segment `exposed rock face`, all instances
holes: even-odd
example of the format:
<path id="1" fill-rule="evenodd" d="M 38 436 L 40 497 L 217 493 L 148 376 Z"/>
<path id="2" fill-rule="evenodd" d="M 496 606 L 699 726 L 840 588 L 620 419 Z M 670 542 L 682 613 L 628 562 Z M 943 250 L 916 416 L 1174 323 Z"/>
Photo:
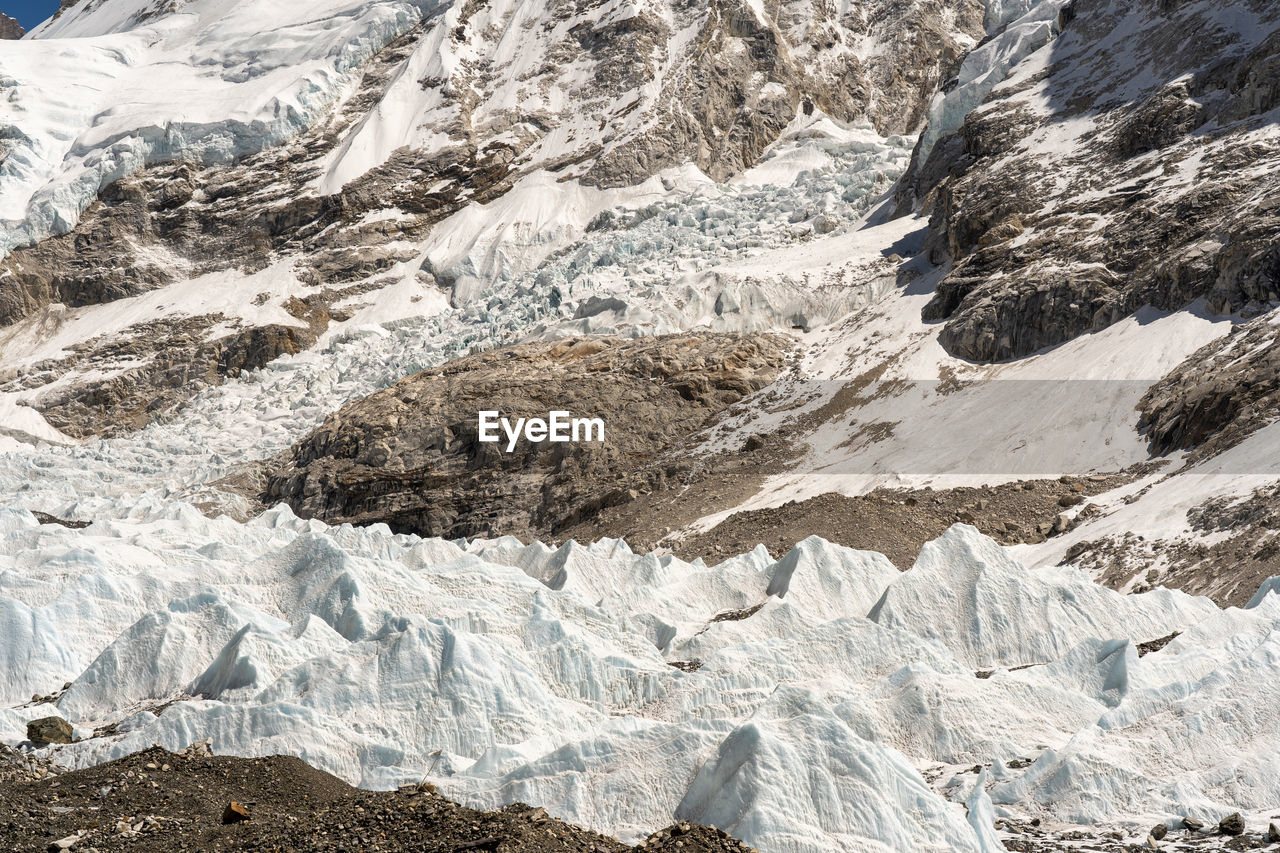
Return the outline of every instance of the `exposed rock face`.
<path id="1" fill-rule="evenodd" d="M 185 318 L 170 322 L 157 321 L 132 328 L 128 335 L 96 341 L 69 358 L 38 366 L 40 372 L 1 384 L 0 388 L 22 388 L 24 384 L 48 380 L 53 389 L 37 398 L 38 409 L 48 423 L 71 437 L 84 438 L 92 435 L 115 436 L 137 429 L 186 400 L 193 390 L 222 383 L 223 379 L 262 367 L 282 354 L 294 354 L 312 346 L 331 318 L 325 305 L 317 299 L 311 305 L 295 299 L 290 306 L 304 325 L 290 326 L 275 324 L 243 327 L 228 335 L 211 338 L 210 331 L 224 324 L 220 315 Z M 130 364 L 123 369 L 108 369 L 109 377 L 71 386 L 54 386 L 57 376 L 72 370 L 87 371 L 104 364 L 110 368 Z"/>
<path id="2" fill-rule="evenodd" d="M 1225 340 L 1217 341 L 1199 350 L 1149 390 L 1142 400 L 1139 428 L 1145 429 L 1153 454 L 1197 448 L 1194 459 L 1214 455 L 1233 446 L 1272 420 L 1280 407 L 1280 328 L 1273 315 L 1266 315 L 1234 329 Z"/>
<path id="3" fill-rule="evenodd" d="M 1043 70 L 1026 63 L 969 116 L 957 134 L 938 143 L 927 164 L 918 164 L 912 189 L 931 216 L 931 257 L 955 264 L 924 311 L 926 320 L 946 320 L 939 339 L 952 354 L 982 362 L 1019 357 L 1107 326 L 1147 304 L 1172 311 L 1203 297 L 1212 312 L 1258 311 L 1280 298 L 1280 225 L 1275 200 L 1280 189 L 1280 143 L 1273 132 L 1280 106 L 1280 8 L 1267 0 L 1249 0 L 1238 5 L 1257 21 L 1240 32 L 1216 19 L 1211 4 L 1173 4 L 1156 0 L 1114 5 L 1103 0 L 1075 0 Z M 1121 35 L 1141 31 L 1140 41 Z"/>
<path id="4" fill-rule="evenodd" d="M 494 534 L 550 535 L 605 507 L 633 500 L 643 491 L 662 488 L 683 468 L 662 456 L 706 425 L 717 413 L 774 380 L 784 363 L 790 341 L 780 336 L 703 334 L 641 339 L 594 338 L 519 345 L 472 356 L 411 376 L 380 392 L 344 407 L 276 464 L 263 496 L 269 502 L 287 501 L 300 515 L 336 522 L 387 523 L 396 531 L 448 537 Z M 605 442 L 533 443 L 523 439 L 507 454 L 505 437 L 498 443 L 479 442 L 478 411 L 494 409 L 513 422 L 519 417 L 546 417 L 552 409 L 605 421 Z"/>
<path id="5" fill-rule="evenodd" d="M 586 181 L 609 187 L 636 183 L 661 169 L 691 161 L 715 180 L 723 180 L 750 166 L 800 110 L 819 109 L 846 122 L 866 117 L 884 135 L 917 131 L 932 93 L 954 73 L 967 48 L 983 35 L 983 6 L 970 0 L 955 4 L 934 1 L 862 3 L 839 14 L 826 4 L 802 0 L 764 2 L 762 18 L 740 0 L 712 0 L 686 60 L 687 72 L 668 81 L 654 107 L 654 125 L 610 145 L 585 175 Z M 858 44 L 875 44 L 872 57 L 859 57 Z"/>
<path id="6" fill-rule="evenodd" d="M 1164 541 L 1131 532 L 1075 543 L 1066 553 L 1064 560 L 1092 573 L 1102 584 L 1143 593 L 1160 585 L 1211 598 L 1221 606 L 1245 606 L 1268 578 L 1280 575 L 1280 547 L 1274 534 L 1280 524 L 1280 487 L 1273 483 L 1246 494 L 1219 495 L 1192 506 L 1186 513 L 1186 522 L 1195 535 L 1188 539 Z M 1260 460 L 1258 468 L 1273 471 L 1274 460 Z"/>
<path id="7" fill-rule="evenodd" d="M 17 20 L 3 13 L 0 13 L 0 40 L 14 40 L 22 38 L 25 35 L 26 31 Z"/>

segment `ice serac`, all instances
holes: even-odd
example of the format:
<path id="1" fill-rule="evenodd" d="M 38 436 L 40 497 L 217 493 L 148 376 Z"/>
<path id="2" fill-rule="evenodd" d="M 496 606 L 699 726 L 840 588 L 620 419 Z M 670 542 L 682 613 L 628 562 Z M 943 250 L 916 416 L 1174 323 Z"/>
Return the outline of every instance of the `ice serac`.
<path id="1" fill-rule="evenodd" d="M 1139 662 L 1132 668 L 1129 696 L 1060 748 L 1046 752 L 1019 779 L 1003 782 L 991 792 L 996 803 L 1019 802 L 1043 809 L 1052 800 L 1052 810 L 1076 820 L 1098 820 L 1107 809 L 1149 809 L 1154 814 L 1181 814 L 1218 820 L 1232 812 L 1262 808 L 1277 797 L 1275 753 L 1260 738 L 1263 731 L 1277 724 L 1272 683 L 1263 673 L 1277 663 L 1275 631 L 1278 610 L 1273 597 L 1252 611 L 1229 610 L 1210 618 L 1186 633 L 1167 659 L 1149 667 Z M 1236 684 L 1252 683 L 1247 697 L 1236 692 Z M 1155 780 L 1145 792 L 1137 793 L 1144 780 Z"/>
<path id="2" fill-rule="evenodd" d="M 1098 586 L 1082 573 L 1069 568 L 1029 571 L 1007 555 L 1004 549 L 968 525 L 955 525 L 941 538 L 924 546 L 912 570 L 890 585 L 870 616 L 885 627 L 905 628 L 923 636 L 937 638 L 975 668 L 1020 666 L 1056 660 L 1082 640 L 1127 637 L 1150 640 L 1168 633 L 1171 615 L 1177 627 L 1196 623 L 1216 608 L 1207 600 L 1164 589 L 1129 597 Z"/>
<path id="3" fill-rule="evenodd" d="M 888 748 L 863 740 L 820 699 L 804 690 L 781 685 L 777 693 L 746 722 L 721 741 L 714 756 L 700 768 L 676 810 L 677 817 L 722 828 L 764 850 L 899 850 L 983 852 L 972 829 L 949 803 L 927 787 L 905 757 Z M 805 769 L 816 765 L 833 768 L 832 775 L 815 778 Z M 792 780 L 791 785 L 778 785 L 780 777 Z"/>
<path id="4" fill-rule="evenodd" d="M 1218 610 L 1208 602 L 1162 591 L 1123 598 L 1071 572 L 1026 570 L 970 528 L 954 527 L 901 575 L 881 557 L 808 539 L 777 561 L 761 549 L 711 566 L 633 552 L 617 540 L 555 548 L 508 539 L 451 542 L 299 519 L 282 505 L 244 524 L 150 498 L 86 529 L 39 523 L 24 510 L 0 513 L 0 613 L 18 615 L 0 660 L 0 736 L 17 742 L 28 719 L 60 712 L 90 738 L 59 748 L 59 760 L 81 766 L 159 742 L 173 749 L 208 735 L 220 753 L 296 755 L 354 782 L 388 788 L 424 776 L 470 803 L 538 802 L 557 815 L 632 839 L 676 816 L 715 822 L 764 850 L 983 850 L 986 816 L 966 770 L 979 762 L 997 767 L 990 795 L 1003 808 L 1056 819 L 1228 807 L 1234 795 L 1222 788 L 1222 767 L 1237 761 L 1262 803 L 1275 784 L 1265 744 L 1277 726 L 1266 668 L 1274 665 L 1273 634 L 1280 618 L 1272 596 L 1250 610 Z M 1169 742 L 1178 744 L 1179 786 L 1161 788 Z M 1139 657 L 1134 642 L 1184 632 L 1163 650 Z M 917 767 L 947 768 L 953 782 L 926 784 Z M 1035 625 L 1012 619 L 1014 610 L 1034 615 Z"/>
<path id="5" fill-rule="evenodd" d="M 816 536 L 810 536 L 794 546 L 773 568 L 766 594 L 784 599 L 813 618 L 829 619 L 852 615 L 865 615 L 874 606 L 888 586 L 898 579 L 899 572 L 882 554 L 854 551 L 833 545 Z"/>
<path id="6" fill-rule="evenodd" d="M 915 167 L 906 179 L 906 187 L 912 184 L 917 170 L 925 167 L 937 142 L 958 129 L 968 113 L 982 104 L 986 98 L 1005 78 L 1014 66 L 1050 42 L 1059 33 L 1059 15 L 1070 0 L 1019 0 L 1007 3 L 1000 0 L 988 3 L 986 25 L 992 37 L 966 55 L 957 74 L 944 90 L 934 95 L 929 105 L 927 123 L 920 135 L 913 157 Z"/>

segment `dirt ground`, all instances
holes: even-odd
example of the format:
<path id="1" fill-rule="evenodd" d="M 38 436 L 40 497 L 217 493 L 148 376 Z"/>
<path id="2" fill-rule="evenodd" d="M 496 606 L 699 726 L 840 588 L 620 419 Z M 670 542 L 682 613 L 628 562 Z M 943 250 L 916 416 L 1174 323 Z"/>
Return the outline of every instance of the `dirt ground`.
<path id="1" fill-rule="evenodd" d="M 635 848 L 613 839 L 548 817 L 542 809 L 518 804 L 487 812 L 465 808 L 437 794 L 431 785 L 413 786 L 393 793 L 359 790 L 292 757 L 250 759 L 172 753 L 156 747 L 101 766 L 66 773 L 8 749 L 0 755 L 0 792 L 0 850 L 22 853 L 69 849 L 74 853 L 176 853 L 180 851 L 273 851 L 280 853 L 370 853 L 487 851 L 493 853 L 576 851 L 583 853 L 623 853 L 634 849 L 669 853 L 746 853 L 752 849 L 717 830 L 681 822 L 658 832 Z M 227 809 L 235 801 L 249 818 L 229 823 Z"/>

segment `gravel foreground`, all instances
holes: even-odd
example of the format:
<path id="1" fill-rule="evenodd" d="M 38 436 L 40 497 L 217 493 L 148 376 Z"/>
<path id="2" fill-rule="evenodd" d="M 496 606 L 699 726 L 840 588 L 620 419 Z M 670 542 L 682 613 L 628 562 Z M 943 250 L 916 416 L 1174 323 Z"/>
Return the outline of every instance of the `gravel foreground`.
<path id="1" fill-rule="evenodd" d="M 617 853 L 633 850 L 690 853 L 750 853 L 753 849 L 718 830 L 682 822 L 654 833 L 637 847 L 549 817 L 543 809 L 517 803 L 495 811 L 474 811 L 440 796 L 429 783 L 384 793 L 360 790 L 291 756 L 247 759 L 211 755 L 202 743 L 177 754 L 155 747 L 109 763 L 71 772 L 0 745 L 0 849 L 17 853 L 70 850 L 74 853 L 209 851 L 255 851 L 349 853 L 376 853 L 380 851 L 485 851 L 492 853 L 562 851 Z"/>

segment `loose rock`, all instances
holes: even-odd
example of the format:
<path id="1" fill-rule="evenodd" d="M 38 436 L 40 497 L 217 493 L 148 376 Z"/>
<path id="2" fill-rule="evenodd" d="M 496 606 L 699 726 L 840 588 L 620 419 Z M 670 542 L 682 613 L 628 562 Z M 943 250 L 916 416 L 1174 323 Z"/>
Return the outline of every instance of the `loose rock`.
<path id="1" fill-rule="evenodd" d="M 1237 836 L 1242 835 L 1245 830 L 1245 824 L 1241 813 L 1233 813 L 1220 821 L 1218 828 L 1219 833 L 1224 835 Z"/>
<path id="2" fill-rule="evenodd" d="M 53 716 L 30 721 L 27 727 L 27 738 L 31 741 L 38 744 L 68 744 L 73 742 L 73 729 L 69 722 L 59 717 Z"/>

